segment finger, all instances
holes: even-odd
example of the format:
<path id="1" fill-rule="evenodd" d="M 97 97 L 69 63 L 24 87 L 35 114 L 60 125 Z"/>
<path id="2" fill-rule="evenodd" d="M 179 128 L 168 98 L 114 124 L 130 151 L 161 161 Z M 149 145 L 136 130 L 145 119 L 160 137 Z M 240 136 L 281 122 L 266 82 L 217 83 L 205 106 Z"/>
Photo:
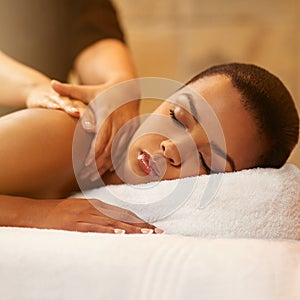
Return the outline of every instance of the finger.
<path id="1" fill-rule="evenodd" d="M 141 226 L 137 224 L 129 224 L 122 222 L 117 222 L 115 225 L 116 228 L 119 228 L 125 230 L 126 233 L 129 234 L 150 234 L 155 233 L 155 229 L 156 227 L 152 225 L 145 223 L 144 226 L 143 225 L 142 223 Z"/>
<path id="2" fill-rule="evenodd" d="M 95 155 L 96 165 L 100 175 L 102 175 L 108 170 L 112 167 L 112 158 L 111 154 L 112 144 L 116 133 L 113 124 L 110 124 L 109 120 L 107 120 L 102 127 L 99 133 L 96 137 L 95 148 Z"/>
<path id="3" fill-rule="evenodd" d="M 79 227 L 81 230 L 92 231 L 100 232 L 105 233 L 114 233 L 114 229 L 120 229 L 125 231 L 125 233 L 130 234 L 135 234 L 150 233 L 148 234 L 155 232 L 155 226 L 140 227 L 140 226 L 134 224 L 130 224 L 112 219 L 111 220 L 109 216 L 104 221 L 103 217 L 98 217 L 94 216 L 93 219 L 90 215 L 88 222 L 82 222 L 78 223 L 77 228 Z M 108 224 L 103 226 L 103 222 L 108 222 Z"/>
<path id="4" fill-rule="evenodd" d="M 86 110 L 86 106 L 87 108 L 86 104 L 85 104 L 81 101 L 72 100 L 73 107 L 77 108 L 77 109 L 79 112 L 80 117 L 82 117 L 84 114 Z"/>
<path id="5" fill-rule="evenodd" d="M 105 216 L 111 218 L 109 219 L 111 220 L 107 219 L 107 222 L 112 222 L 106 225 L 111 225 L 115 226 L 117 224 L 114 222 L 120 222 L 119 226 L 121 226 L 123 222 L 124 223 L 140 227 L 145 227 L 154 229 L 156 227 L 146 222 L 135 214 L 135 213 L 127 209 L 112 205 L 96 199 L 89 199 L 90 204 L 92 204 L 88 212 L 89 216 L 94 216 L 99 218 L 101 216 Z"/>
<path id="6" fill-rule="evenodd" d="M 91 144 L 91 147 L 88 154 L 87 155 L 86 159 L 85 160 L 85 166 L 88 167 L 95 161 L 95 146 L 96 142 L 95 138 L 94 138 Z"/>
<path id="7" fill-rule="evenodd" d="M 111 118 L 109 117 L 102 123 L 104 124 L 100 124 L 101 126 L 98 130 L 95 141 L 95 153 L 96 157 L 103 152 L 107 144 L 110 140 L 111 136 L 114 131 L 113 124 L 111 121 Z"/>
<path id="8" fill-rule="evenodd" d="M 106 172 L 112 168 L 113 168 L 113 164 L 111 158 L 110 157 L 104 158 L 105 160 L 104 164 L 102 159 L 102 164 L 101 162 L 100 164 L 101 160 L 100 161 L 99 163 L 100 165 L 98 168 L 98 172 L 101 177 L 105 172 Z M 98 162 L 96 162 L 97 163 L 98 165 Z"/>
<path id="9" fill-rule="evenodd" d="M 81 170 L 80 169 L 79 176 L 81 179 L 85 179 L 91 176 L 92 173 L 93 175 L 93 172 L 89 169 L 91 168 L 86 167 L 84 168 Z"/>
<path id="10" fill-rule="evenodd" d="M 112 161 L 110 153 L 103 152 L 102 155 L 98 156 L 95 160 L 97 170 L 92 172 L 91 174 L 91 180 L 94 181 L 96 180 L 112 167 Z M 96 175 L 96 177 L 95 178 L 92 174 Z M 93 180 L 92 178 L 93 176 L 94 178 Z"/>
<path id="11" fill-rule="evenodd" d="M 101 153 L 103 151 L 111 133 L 110 131 L 110 127 L 108 125 L 106 121 L 105 123 L 102 127 L 97 133 L 94 138 L 91 145 L 91 148 L 86 158 L 85 162 L 85 166 L 90 166 L 95 160 L 96 155 L 96 151 Z"/>
<path id="12" fill-rule="evenodd" d="M 127 230 L 132 229 L 131 225 L 136 228 L 143 229 L 152 229 L 156 233 L 163 233 L 163 230 L 153 225 L 146 222 L 138 216 L 133 212 L 127 209 L 122 208 L 114 205 L 109 204 L 98 199 L 94 198 L 88 200 L 91 204 L 90 208 L 86 211 L 86 215 L 90 219 L 93 215 L 93 223 L 97 223 L 100 222 L 103 226 L 103 222 L 107 222 L 106 226 L 112 226 L 116 228 L 127 229 Z M 105 218 L 105 216 L 109 218 Z"/>
<path id="13" fill-rule="evenodd" d="M 122 157 L 124 157 L 125 151 L 127 148 L 130 141 L 136 130 L 136 127 L 134 126 L 129 126 L 131 127 L 127 128 L 126 133 L 123 134 L 118 137 L 117 146 L 118 147 L 115 147 L 113 152 L 112 155 L 112 166 L 110 167 L 110 171 L 114 171 L 113 170 L 118 168 L 122 160 Z M 109 146 L 112 145 L 112 141 L 111 143 L 107 145 Z"/>
<path id="14" fill-rule="evenodd" d="M 154 229 L 150 228 L 142 228 L 125 224 L 125 223 L 121 225 L 121 228 L 117 227 L 105 226 L 97 224 L 93 224 L 86 222 L 80 222 L 76 224 L 75 231 L 84 232 L 90 232 L 105 233 L 124 234 L 122 233 L 131 234 L 160 234 L 164 233 L 164 230 L 154 227 Z M 118 226 L 117 223 L 116 226 Z"/>
<path id="15" fill-rule="evenodd" d="M 78 222 L 75 227 L 75 231 L 84 232 L 90 232 L 107 233 L 114 233 L 114 228 L 112 227 L 95 224 L 87 222 Z"/>
<path id="16" fill-rule="evenodd" d="M 29 108 L 38 107 L 42 108 L 57 109 L 61 109 L 60 105 L 59 105 L 54 101 L 47 96 L 42 96 L 44 97 L 37 99 L 39 100 L 32 100 L 27 102 L 27 107 Z"/>
<path id="17" fill-rule="evenodd" d="M 45 108 L 52 109 L 61 109 L 61 108 L 57 103 L 50 101 L 48 101 L 45 106 Z"/>
<path id="18" fill-rule="evenodd" d="M 51 83 L 51 87 L 59 94 L 63 96 L 66 96 L 75 99 L 79 99 L 85 102 L 85 103 L 89 103 L 94 97 L 93 88 L 88 86 L 70 84 L 62 83 L 58 81 L 52 79 Z"/>
<path id="19" fill-rule="evenodd" d="M 65 97 L 63 98 L 57 95 L 53 95 L 49 96 L 49 98 L 60 106 L 60 108 L 70 115 L 74 117 L 79 118 L 80 114 L 80 112 L 76 106 L 73 104 L 75 104 L 74 101 L 71 100 Z"/>
<path id="20" fill-rule="evenodd" d="M 88 132 L 96 133 L 96 122 L 94 113 L 92 109 L 89 104 L 89 106 L 87 106 L 85 110 L 83 115 L 81 117 L 81 124 L 84 130 L 85 130 Z"/>

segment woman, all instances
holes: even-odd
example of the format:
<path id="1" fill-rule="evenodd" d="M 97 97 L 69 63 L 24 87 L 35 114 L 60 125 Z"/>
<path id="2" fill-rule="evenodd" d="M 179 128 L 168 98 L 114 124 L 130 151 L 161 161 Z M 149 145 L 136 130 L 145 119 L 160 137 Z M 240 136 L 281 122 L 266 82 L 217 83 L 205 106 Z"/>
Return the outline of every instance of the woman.
<path id="1" fill-rule="evenodd" d="M 245 64 L 228 64 L 213 67 L 201 73 L 187 83 L 188 90 L 182 89 L 175 93 L 175 101 L 165 101 L 139 128 L 128 148 L 126 156 L 117 171 L 107 171 L 103 177 L 104 184 L 112 184 L 125 182 L 136 183 L 198 175 L 214 172 L 228 172 L 257 167 L 281 167 L 285 162 L 298 141 L 299 129 L 299 118 L 290 94 L 278 78 L 257 66 Z M 79 189 L 77 183 L 72 164 L 72 143 L 76 120 L 60 111 L 40 110 L 33 109 L 20 112 L 5 117 L 0 120 L 0 137 L 2 141 L 0 149 L 0 167 L 2 171 L 0 179 L 0 193 L 14 196 L 0 196 L 1 225 L 64 229 L 86 231 L 114 232 L 116 227 L 127 232 L 140 232 L 144 226 L 143 232 L 148 232 L 156 228 L 146 223 L 135 225 L 107 220 L 103 223 L 103 216 L 83 199 L 38 200 L 16 197 L 21 196 L 33 198 L 62 198 Z M 203 101 L 197 101 L 197 94 L 204 98 L 221 126 L 226 144 L 222 143 L 222 137 L 209 129 L 211 118 L 207 117 L 207 112 L 203 113 Z M 157 125 L 160 121 L 163 128 L 169 128 L 170 138 L 157 129 Z M 103 209 L 111 209 L 119 213 L 118 208 L 103 204 Z M 93 136 L 82 132 L 82 139 L 91 140 Z M 13 161 L 16 167 L 10 167 Z M 83 158 L 86 150 L 82 149 Z"/>

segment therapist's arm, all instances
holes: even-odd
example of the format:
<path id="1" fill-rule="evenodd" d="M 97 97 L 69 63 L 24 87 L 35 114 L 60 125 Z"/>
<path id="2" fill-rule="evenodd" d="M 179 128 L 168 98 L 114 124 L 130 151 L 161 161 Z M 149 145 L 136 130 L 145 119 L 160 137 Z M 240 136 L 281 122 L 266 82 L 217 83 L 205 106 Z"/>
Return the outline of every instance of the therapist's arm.
<path id="1" fill-rule="evenodd" d="M 59 94 L 54 91 L 51 86 L 51 79 L 40 72 L 15 60 L 4 53 L 0 51 L 0 83 L 1 87 L 0 98 L 0 104 L 3 105 L 19 108 L 26 107 L 39 107 L 57 109 L 61 109 L 65 111 L 69 114 L 75 117 L 79 117 L 79 114 L 85 109 L 85 105 L 79 101 L 72 101 L 65 97 L 60 97 Z"/>
<path id="2" fill-rule="evenodd" d="M 136 74 L 135 68 L 128 47 L 122 42 L 116 39 L 104 39 L 93 44 L 82 51 L 75 60 L 74 69 L 80 81 L 83 85 L 69 85 L 56 82 L 52 83 L 52 86 L 60 95 L 81 100 L 88 103 L 104 90 L 122 82 L 135 78 Z M 121 127 L 130 120 L 139 115 L 139 102 L 137 96 L 134 101 L 128 103 L 120 109 L 114 111 L 106 120 L 104 124 L 101 122 L 105 121 L 101 117 L 101 109 L 109 104 L 106 103 L 99 103 L 94 108 L 95 115 L 90 120 L 84 119 L 84 124 L 94 124 L 87 127 L 83 126 L 88 130 L 92 130 L 98 133 L 92 144 L 92 147 L 86 161 L 87 167 L 95 158 L 99 173 L 89 172 L 88 166 L 85 173 L 90 175 L 90 178 L 94 180 L 100 175 L 104 174 L 108 169 L 112 169 L 112 162 L 110 158 L 113 140 L 116 134 Z M 118 103 L 120 103 L 125 94 L 119 93 L 120 99 L 110 99 L 112 105 L 118 108 Z M 138 122 L 132 122 L 132 130 L 127 130 L 127 132 L 135 132 Z M 132 137 L 128 135 L 127 140 Z M 139 94 L 133 91 L 132 94 Z M 122 153 L 121 148 L 119 153 Z"/>
<path id="3" fill-rule="evenodd" d="M 49 88 L 50 79 L 41 73 L 25 65 L 18 62 L 10 57 L 4 53 L 0 51 L 0 81 L 1 87 L 0 100 L 0 104 L 16 107 L 26 107 L 26 101 L 32 89 L 39 87 L 43 87 L 48 86 Z"/>
<path id="4" fill-rule="evenodd" d="M 75 72 L 78 76 L 81 84 L 92 85 L 98 85 L 99 91 L 119 82 L 131 79 L 136 77 L 136 73 L 129 49 L 124 43 L 116 39 L 103 39 L 86 48 L 79 54 L 75 60 L 74 67 Z"/>

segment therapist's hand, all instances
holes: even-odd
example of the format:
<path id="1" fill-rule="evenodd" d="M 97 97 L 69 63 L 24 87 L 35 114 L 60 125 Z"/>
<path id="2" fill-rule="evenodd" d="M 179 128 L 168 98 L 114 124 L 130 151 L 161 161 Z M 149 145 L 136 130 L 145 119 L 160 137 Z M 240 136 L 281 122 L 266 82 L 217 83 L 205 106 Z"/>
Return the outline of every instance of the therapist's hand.
<path id="1" fill-rule="evenodd" d="M 109 91 L 109 96 L 104 99 L 98 98 L 89 105 L 85 113 L 81 119 L 82 125 L 86 131 L 95 133 L 95 137 L 91 144 L 91 148 L 85 160 L 85 167 L 80 174 L 82 178 L 89 178 L 93 181 L 95 181 L 108 170 L 112 171 L 116 166 L 124 153 L 132 136 L 138 127 L 139 123 L 135 117 L 139 115 L 139 101 L 130 101 L 122 106 L 120 102 L 123 98 L 130 97 L 128 93 L 137 95 L 137 93 L 132 91 L 131 84 L 129 87 L 118 89 L 114 92 Z M 89 104 L 98 95 L 103 91 L 108 89 L 111 86 L 106 84 L 100 85 L 78 85 L 64 84 L 57 81 L 52 81 L 52 88 L 59 94 L 66 97 L 79 99 Z M 114 154 L 114 167 L 111 158 L 111 153 L 112 145 L 117 133 L 127 121 L 135 118 L 126 128 L 119 143 Z M 90 166 L 95 162 L 98 172 Z"/>
<path id="2" fill-rule="evenodd" d="M 61 96 L 53 90 L 49 81 L 49 84 L 40 85 L 35 87 L 31 88 L 27 95 L 26 102 L 26 107 L 31 108 L 37 107 L 51 109 L 59 109 L 64 111 L 70 115 L 74 117 L 79 118 L 84 112 L 87 105 L 78 100 L 71 99 L 67 97 L 63 97 Z"/>

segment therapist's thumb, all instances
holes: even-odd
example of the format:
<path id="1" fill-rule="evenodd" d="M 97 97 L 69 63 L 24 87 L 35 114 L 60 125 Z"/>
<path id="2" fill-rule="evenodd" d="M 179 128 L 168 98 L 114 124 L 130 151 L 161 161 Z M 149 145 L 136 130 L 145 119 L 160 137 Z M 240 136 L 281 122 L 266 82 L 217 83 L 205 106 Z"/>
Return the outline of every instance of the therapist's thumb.
<path id="1" fill-rule="evenodd" d="M 68 97 L 72 99 L 80 100 L 86 103 L 89 103 L 94 97 L 94 92 L 92 88 L 88 86 L 78 85 L 63 83 L 60 82 L 56 80 L 52 80 L 51 82 L 51 86 L 56 92 L 62 96 L 64 96 Z"/>

